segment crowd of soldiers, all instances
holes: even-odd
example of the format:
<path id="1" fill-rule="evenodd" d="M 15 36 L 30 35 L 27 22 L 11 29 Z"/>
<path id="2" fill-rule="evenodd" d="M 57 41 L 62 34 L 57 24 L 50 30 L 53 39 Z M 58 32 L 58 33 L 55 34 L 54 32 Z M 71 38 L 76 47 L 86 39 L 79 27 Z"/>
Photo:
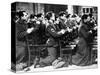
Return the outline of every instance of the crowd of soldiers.
<path id="1" fill-rule="evenodd" d="M 27 63 L 25 64 L 20 64 L 26 66 L 27 66 L 29 57 L 28 47 L 27 49 L 29 40 L 31 40 L 32 45 L 45 45 L 49 47 L 42 48 L 40 47 L 36 48 L 32 48 L 30 49 L 34 51 L 34 49 L 36 50 L 45 49 L 45 52 L 41 51 L 40 55 L 39 57 L 37 52 L 33 54 L 37 54 L 35 58 L 34 59 L 33 63 L 35 68 L 38 67 L 43 67 L 52 65 L 53 66 L 57 66 L 54 68 L 61 67 L 63 64 L 63 66 L 67 63 L 62 59 L 64 58 L 60 57 L 59 45 L 62 47 L 67 45 L 71 45 L 69 44 L 74 41 L 74 44 L 76 44 L 76 52 L 72 57 L 72 64 L 80 66 L 83 66 L 92 64 L 89 59 L 90 59 L 90 55 L 89 57 L 90 51 L 89 53 L 90 46 L 87 44 L 91 42 L 96 35 L 97 37 L 97 23 L 92 14 L 85 14 L 80 17 L 76 14 L 70 14 L 67 12 L 62 11 L 57 15 L 53 12 L 52 11 L 48 12 L 45 14 L 41 13 L 37 14 L 33 14 L 27 15 L 29 14 L 25 12 L 27 11 L 21 11 L 17 12 L 12 12 L 12 24 L 15 24 L 16 26 L 16 63 L 13 64 L 17 64 L 15 65 L 19 67 L 20 63 Z M 59 61 L 60 63 L 60 64 L 58 63 Z"/>

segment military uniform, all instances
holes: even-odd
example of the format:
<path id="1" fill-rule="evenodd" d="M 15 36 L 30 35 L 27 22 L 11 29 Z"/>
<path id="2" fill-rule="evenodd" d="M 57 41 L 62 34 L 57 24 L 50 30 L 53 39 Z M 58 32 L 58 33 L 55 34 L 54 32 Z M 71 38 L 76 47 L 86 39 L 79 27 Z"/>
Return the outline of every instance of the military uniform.
<path id="1" fill-rule="evenodd" d="M 54 46 L 58 45 L 59 37 L 63 36 L 61 35 L 63 34 L 59 34 L 57 33 L 55 25 L 51 22 L 50 21 L 48 22 L 49 24 L 46 28 L 47 33 L 49 38 L 48 39 L 46 44 L 49 46 Z M 48 52 L 48 56 L 45 58 L 40 58 L 40 65 L 51 65 L 52 63 L 56 58 L 56 48 L 54 47 L 51 47 L 47 48 Z"/>
<path id="2" fill-rule="evenodd" d="M 45 37 L 45 25 L 42 23 L 42 21 L 37 19 L 36 21 L 32 22 L 29 23 L 29 26 L 34 28 L 34 29 L 31 34 L 30 33 L 28 37 L 29 40 L 33 40 L 31 42 L 33 45 L 41 45 L 46 43 L 46 37 Z M 37 47 L 30 47 L 31 50 L 32 50 L 32 53 L 35 59 L 39 59 L 40 58 L 40 56 L 43 56 L 44 57 L 43 55 L 41 55 L 40 50 L 42 50 L 43 49 L 43 47 L 37 46 Z M 34 63 L 35 66 L 39 62 L 37 62 L 32 58 L 32 61 L 34 61 L 33 63 Z M 36 62 L 36 63 L 35 63 Z"/>
<path id="3" fill-rule="evenodd" d="M 25 58 L 26 52 L 27 54 L 26 45 L 26 37 L 28 33 L 26 32 L 27 28 L 27 24 L 26 21 L 22 20 L 19 20 L 17 24 L 16 22 L 16 63 L 21 63 L 19 62 L 23 60 L 21 60 L 24 56 Z"/>
<path id="4" fill-rule="evenodd" d="M 37 20 L 40 22 L 39 27 L 38 33 L 37 33 L 40 40 L 39 39 L 40 43 L 41 44 L 45 44 L 47 39 L 46 34 L 46 28 L 45 24 L 43 24 L 42 20 Z"/>
<path id="5" fill-rule="evenodd" d="M 28 24 L 29 29 L 30 28 L 33 27 L 34 29 L 28 36 L 28 37 L 29 40 L 33 40 L 31 41 L 32 43 L 33 44 L 39 44 L 40 40 L 39 34 L 40 22 L 37 23 L 37 21 L 30 21 Z"/>

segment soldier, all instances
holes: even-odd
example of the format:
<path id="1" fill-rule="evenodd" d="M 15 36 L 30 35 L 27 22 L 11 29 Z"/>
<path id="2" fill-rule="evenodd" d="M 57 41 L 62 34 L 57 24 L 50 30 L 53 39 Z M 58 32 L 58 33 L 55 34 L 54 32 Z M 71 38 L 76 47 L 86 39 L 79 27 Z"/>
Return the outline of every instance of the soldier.
<path id="1" fill-rule="evenodd" d="M 22 62 L 27 62 L 27 57 L 28 53 L 27 55 L 28 51 L 27 53 L 26 40 L 26 36 L 31 33 L 34 29 L 32 26 L 32 28 L 28 28 L 27 22 L 28 16 L 28 14 L 24 11 L 19 11 L 18 14 L 19 20 L 16 24 L 16 64 L 18 64 Z"/>
<path id="2" fill-rule="evenodd" d="M 40 13 L 35 16 L 37 17 L 35 21 L 34 26 L 35 31 L 32 33 L 33 41 L 35 42 L 34 45 L 38 45 L 37 47 L 35 47 L 32 49 L 36 51 L 34 51 L 35 53 L 33 54 L 35 54 L 34 67 L 35 68 L 36 68 L 36 64 L 37 65 L 40 58 L 40 56 L 45 57 L 42 55 L 41 54 L 40 50 L 41 51 L 43 47 L 40 47 L 39 45 L 41 45 L 45 44 L 47 39 L 46 40 L 45 31 L 45 25 L 43 21 L 44 19 L 42 13 Z M 38 61 L 37 62 L 37 60 L 38 60 Z"/>
<path id="3" fill-rule="evenodd" d="M 66 17 L 66 13 L 62 11 L 62 12 L 59 13 L 59 25 L 60 29 L 66 29 L 66 24 L 65 23 Z"/>
<path id="4" fill-rule="evenodd" d="M 28 23 L 28 28 L 32 28 L 33 26 L 34 29 L 30 35 L 29 38 L 30 39 L 32 40 L 32 44 L 39 44 L 40 40 L 39 42 L 39 33 L 38 33 L 40 26 L 40 21 L 37 20 L 37 16 L 33 14 L 31 14 L 30 17 L 30 19 Z"/>
<path id="5" fill-rule="evenodd" d="M 49 65 L 53 64 L 52 63 L 56 58 L 56 48 L 54 47 L 53 46 L 56 46 L 58 43 L 59 36 L 60 37 L 66 32 L 62 29 L 61 31 L 56 31 L 56 28 L 53 22 L 55 20 L 55 16 L 53 12 L 48 12 L 46 15 L 46 17 L 48 21 L 46 25 L 46 30 L 48 34 L 48 38 L 49 37 L 46 43 L 48 46 L 52 46 L 52 47 L 47 48 L 48 52 L 48 56 L 45 58 L 40 58 L 40 63 L 39 61 L 41 67 L 43 65 L 44 66 Z"/>
<path id="6" fill-rule="evenodd" d="M 47 40 L 46 33 L 46 29 L 44 16 L 42 13 L 38 13 L 40 14 L 37 14 L 37 21 L 41 22 L 40 23 L 39 31 L 38 31 L 40 39 L 41 44 L 45 44 Z"/>

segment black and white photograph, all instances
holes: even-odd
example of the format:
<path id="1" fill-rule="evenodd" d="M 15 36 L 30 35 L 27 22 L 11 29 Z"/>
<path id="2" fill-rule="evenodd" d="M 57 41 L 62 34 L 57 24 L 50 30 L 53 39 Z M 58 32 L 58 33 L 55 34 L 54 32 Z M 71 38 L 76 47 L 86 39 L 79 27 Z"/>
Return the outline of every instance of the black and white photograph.
<path id="1" fill-rule="evenodd" d="M 67 71 L 65 70 L 81 69 L 85 69 L 98 68 L 98 21 L 98 7 L 96 6 L 76 5 L 48 3 L 44 3 L 26 2 L 15 2 L 11 3 L 11 68 L 12 72 L 32 72 L 51 71 L 58 71 L 62 70 Z"/>

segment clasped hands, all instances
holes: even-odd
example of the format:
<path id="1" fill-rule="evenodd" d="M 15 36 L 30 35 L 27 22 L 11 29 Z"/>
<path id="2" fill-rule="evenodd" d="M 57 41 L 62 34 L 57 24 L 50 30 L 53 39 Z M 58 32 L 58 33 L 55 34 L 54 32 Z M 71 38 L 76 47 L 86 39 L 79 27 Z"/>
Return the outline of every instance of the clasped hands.
<path id="1" fill-rule="evenodd" d="M 29 33 L 31 33 L 34 29 L 34 27 L 30 28 L 28 28 L 26 32 Z"/>

